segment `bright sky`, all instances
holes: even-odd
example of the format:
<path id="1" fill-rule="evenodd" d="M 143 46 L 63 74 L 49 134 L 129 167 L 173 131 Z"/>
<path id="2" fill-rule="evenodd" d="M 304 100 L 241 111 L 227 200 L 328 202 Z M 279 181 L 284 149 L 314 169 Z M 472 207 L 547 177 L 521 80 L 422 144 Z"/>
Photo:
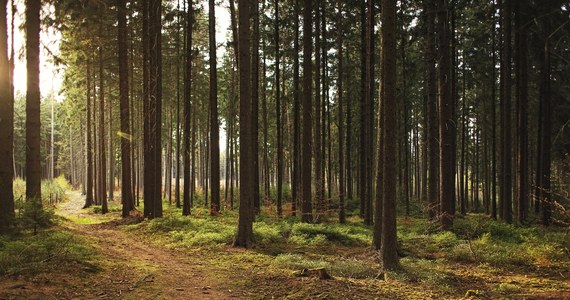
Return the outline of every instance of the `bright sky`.
<path id="1" fill-rule="evenodd" d="M 57 95 L 57 99 L 64 99 L 59 93 L 62 83 L 63 71 L 60 67 L 56 67 L 53 62 L 52 55 L 59 55 L 59 45 L 62 35 L 51 28 L 47 29 L 43 26 L 40 37 L 40 89 L 43 96 L 53 93 Z M 26 71 L 25 42 L 25 35 L 23 30 L 25 23 L 25 17 L 24 13 L 25 9 L 24 0 L 14 0 L 17 7 L 17 11 L 15 19 L 15 27 L 14 42 L 17 61 L 16 59 L 14 74 L 14 85 L 17 94 L 25 95 L 27 82 Z M 219 45 L 226 40 L 226 32 L 230 25 L 230 20 L 229 5 L 227 0 L 224 0 L 216 6 L 216 41 Z M 223 153 L 226 148 L 226 135 L 222 127 L 220 129 L 220 149 Z M 44 5 L 41 16 L 53 13 L 53 7 Z M 223 56 L 224 47 L 218 47 L 218 58 Z M 207 13 L 208 10 L 208 2 L 205 0 L 201 1 Z M 11 12 L 9 11 L 9 16 L 8 25 L 11 21 Z"/>

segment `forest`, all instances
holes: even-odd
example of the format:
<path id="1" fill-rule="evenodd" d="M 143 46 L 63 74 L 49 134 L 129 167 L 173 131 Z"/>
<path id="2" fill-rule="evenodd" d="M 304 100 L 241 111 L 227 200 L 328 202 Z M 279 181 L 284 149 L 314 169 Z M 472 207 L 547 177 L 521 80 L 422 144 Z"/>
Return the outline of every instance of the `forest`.
<path id="1" fill-rule="evenodd" d="M 570 299 L 570 2 L 563 0 L 256 0 L 0 0 L 0 299 L 538 299 Z"/>

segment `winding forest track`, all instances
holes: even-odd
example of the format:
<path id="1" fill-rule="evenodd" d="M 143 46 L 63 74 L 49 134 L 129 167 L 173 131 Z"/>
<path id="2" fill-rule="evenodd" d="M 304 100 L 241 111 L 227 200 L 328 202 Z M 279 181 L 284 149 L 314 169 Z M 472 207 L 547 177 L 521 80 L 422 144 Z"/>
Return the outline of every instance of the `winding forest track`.
<path id="1" fill-rule="evenodd" d="M 86 282 L 89 287 L 83 291 L 75 291 L 81 293 L 81 298 L 114 299 L 118 298 L 131 299 L 236 299 L 240 296 L 217 287 L 217 280 L 212 281 L 208 279 L 207 272 L 199 258 L 193 257 L 161 247 L 150 242 L 150 237 L 144 237 L 134 236 L 128 232 L 118 228 L 120 216 L 111 214 L 107 216 L 92 214 L 83 209 L 84 198 L 79 192 L 71 191 L 68 195 L 68 201 L 59 206 L 57 214 L 69 220 L 63 223 L 64 228 L 91 241 L 98 249 L 101 265 L 101 269 L 93 279 L 97 282 Z M 96 224 L 80 224 L 71 220 L 83 218 L 87 216 L 91 219 L 98 218 Z"/>

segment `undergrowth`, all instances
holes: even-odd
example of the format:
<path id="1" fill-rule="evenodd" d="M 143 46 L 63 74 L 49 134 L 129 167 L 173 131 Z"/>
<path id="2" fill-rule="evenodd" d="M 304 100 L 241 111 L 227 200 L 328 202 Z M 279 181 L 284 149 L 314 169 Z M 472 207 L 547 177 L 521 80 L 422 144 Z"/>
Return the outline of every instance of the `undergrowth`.
<path id="1" fill-rule="evenodd" d="M 78 263 L 87 266 L 92 266 L 87 262 L 94 257 L 94 253 L 92 249 L 84 239 L 68 232 L 58 230 L 54 228 L 42 231 L 35 235 L 29 234 L 23 234 L 12 236 L 4 235 L 0 235 L 0 275 L 35 275 L 42 272 L 50 272 L 67 268 L 76 268 Z"/>
<path id="2" fill-rule="evenodd" d="M 466 294 L 503 295 L 530 290 L 521 283 L 516 285 L 509 282 L 487 283 L 489 290 L 481 291 L 479 286 L 497 274 L 517 274 L 521 270 L 533 270 L 537 268 L 550 268 L 554 270 L 566 270 L 570 267 L 568 230 L 560 228 L 518 227 L 491 220 L 481 215 L 469 215 L 463 218 L 457 218 L 451 231 L 440 231 L 437 224 L 422 218 L 398 218 L 398 241 L 401 258 L 401 269 L 394 272 L 383 272 L 378 261 L 378 252 L 371 251 L 372 228 L 362 224 L 362 220 L 356 216 L 349 217 L 346 224 L 339 224 L 334 220 L 326 220 L 318 224 L 300 223 L 297 217 L 277 218 L 263 214 L 257 217 L 253 226 L 255 244 L 252 251 L 229 251 L 237 225 L 237 211 L 225 211 L 220 215 L 212 217 L 206 208 L 195 208 L 189 217 L 182 216 L 179 209 L 170 208 L 165 211 L 165 217 L 134 225 L 125 226 L 126 230 L 152 236 L 152 240 L 168 247 L 195 253 L 204 250 L 211 254 L 201 258 L 225 272 L 246 272 L 254 266 L 264 271 L 256 271 L 252 278 L 240 281 L 246 286 L 255 286 L 256 277 L 266 273 L 270 276 L 293 276 L 303 269 L 323 268 L 334 278 L 375 282 L 379 279 L 397 281 L 400 287 L 420 285 L 428 294 L 435 291 L 435 295 L 462 296 Z M 557 285 L 556 280 L 547 284 Z"/>

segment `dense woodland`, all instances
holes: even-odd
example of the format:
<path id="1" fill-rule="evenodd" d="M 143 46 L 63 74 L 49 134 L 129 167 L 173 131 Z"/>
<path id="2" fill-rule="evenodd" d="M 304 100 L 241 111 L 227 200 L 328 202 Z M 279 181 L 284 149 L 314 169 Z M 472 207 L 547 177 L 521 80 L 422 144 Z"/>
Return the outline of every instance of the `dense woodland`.
<path id="1" fill-rule="evenodd" d="M 331 0 L 195 1 L 173 0 L 92 0 L 26 1 L 0 0 L 0 209 L 0 228 L 6 232 L 15 231 L 18 210 L 41 210 L 57 201 L 46 197 L 42 181 L 63 177 L 84 196 L 84 209 L 95 206 L 104 215 L 119 201 L 123 218 L 159 219 L 174 214 L 196 219 L 206 208 L 211 218 L 236 217 L 232 246 L 252 248 L 260 241 L 253 232 L 259 221 L 268 218 L 337 225 L 358 223 L 371 230 L 370 246 L 379 253 L 377 261 L 384 270 L 398 270 L 403 256 L 398 219 L 408 217 L 425 220 L 439 232 L 453 231 L 457 221 L 476 216 L 524 228 L 553 227 L 567 229 L 570 223 L 570 68 L 570 3 L 562 0 L 433 0 L 413 1 Z M 60 50 L 51 59 L 64 70 L 60 102 L 55 95 L 39 94 L 40 30 L 50 27 L 61 33 Z M 27 66 L 27 94 L 15 94 L 12 76 L 17 54 L 25 55 Z M 26 36 L 26 49 L 14 49 L 13 32 L 20 30 L 13 20 L 19 13 Z M 218 21 L 214 7 L 228 9 L 231 21 Z M 227 24 L 225 41 L 216 40 L 216 24 Z M 15 179 L 25 180 L 25 196 L 17 195 Z"/>

